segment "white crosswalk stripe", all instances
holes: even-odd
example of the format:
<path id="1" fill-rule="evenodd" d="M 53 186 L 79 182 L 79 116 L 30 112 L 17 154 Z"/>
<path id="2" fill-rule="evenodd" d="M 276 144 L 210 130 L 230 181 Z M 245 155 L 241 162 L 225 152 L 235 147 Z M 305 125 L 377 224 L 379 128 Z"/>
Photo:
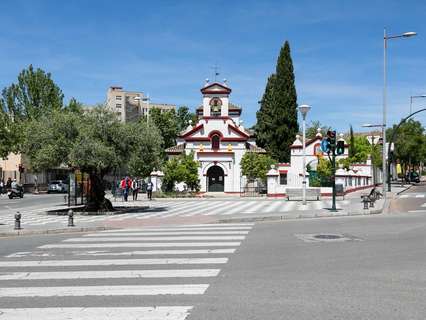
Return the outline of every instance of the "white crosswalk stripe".
<path id="1" fill-rule="evenodd" d="M 77 320 L 102 320 L 106 319 L 111 320 L 170 320 L 183 320 L 189 315 L 189 311 L 193 308 L 190 306 L 161 306 L 157 307 L 129 307 L 125 308 L 121 307 L 98 308 L 100 307 L 88 308 L 84 307 L 78 308 L 29 308 L 1 309 L 0 319 L 15 320 L 35 319 L 52 320 L 79 319 Z"/>
<path id="2" fill-rule="evenodd" d="M 403 194 L 399 196 L 400 199 L 417 198 L 425 198 L 426 194 L 422 193 L 406 193 L 408 194 Z"/>
<path id="3" fill-rule="evenodd" d="M 185 320 L 194 307 L 190 305 L 181 305 L 179 296 L 193 297 L 203 295 L 209 287 L 209 280 L 219 275 L 221 271 L 220 266 L 226 264 L 253 227 L 254 223 L 235 223 L 233 224 L 210 224 L 184 225 L 156 228 L 109 230 L 66 239 L 62 242 L 43 245 L 39 246 L 36 251 L 19 252 L 7 256 L 0 260 L 0 319 L 17 320 L 37 319 L 50 320 L 63 320 L 67 319 L 92 320 L 105 319 L 120 320 L 125 319 L 136 320 Z M 121 306 L 123 296 L 144 296 L 146 300 L 151 296 L 161 300 L 160 306 L 140 305 L 141 300 L 131 299 Z M 111 307 L 110 301 L 100 305 L 98 299 L 95 305 L 90 305 L 92 297 L 107 297 L 116 301 L 117 306 Z M 84 297 L 84 305 L 68 305 L 67 300 L 73 298 Z M 32 305 L 28 308 L 22 308 L 21 298 Z M 47 305 L 42 299 L 55 298 Z M 129 248 L 151 248 L 144 250 L 129 250 Z M 40 286 L 40 281 L 50 284 Z M 89 248 L 103 248 L 97 251 Z"/>

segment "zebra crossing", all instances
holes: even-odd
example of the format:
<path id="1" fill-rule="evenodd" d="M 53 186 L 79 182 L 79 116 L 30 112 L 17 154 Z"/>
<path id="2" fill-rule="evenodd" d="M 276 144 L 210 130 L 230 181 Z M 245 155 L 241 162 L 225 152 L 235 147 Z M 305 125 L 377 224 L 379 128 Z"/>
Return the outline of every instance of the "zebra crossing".
<path id="1" fill-rule="evenodd" d="M 135 229 L 118 229 L 85 234 L 79 237 L 68 238 L 56 243 L 44 244 L 29 252 L 17 252 L 4 257 L 0 261 L 0 320 L 14 320 L 39 319 L 52 320 L 71 319 L 184 320 L 208 289 L 212 280 L 220 274 L 222 268 L 236 252 L 254 226 L 250 223 L 216 224 L 212 223 Z"/>
<path id="2" fill-rule="evenodd" d="M 187 218 L 197 216 L 214 216 L 225 217 L 234 215 L 262 213 L 282 213 L 301 210 L 305 211 L 320 210 L 324 208 L 331 207 L 331 200 L 315 201 L 308 201 L 306 206 L 302 206 L 301 201 L 271 200 L 207 200 L 197 199 L 195 200 L 183 200 L 157 201 L 149 202 L 149 207 L 143 208 L 139 211 L 113 215 L 75 215 L 74 219 L 79 225 L 103 222 L 122 221 L 129 219 L 145 220 L 148 219 L 163 219 L 179 217 Z M 28 226 L 42 227 L 52 224 L 65 228 L 68 225 L 67 216 L 46 215 L 44 208 L 33 211 L 21 212 L 22 216 L 21 223 L 24 228 Z M 14 212 L 9 214 L 0 216 L 0 225 L 13 226 L 14 222 Z M 338 207 L 347 205 L 351 202 L 348 200 L 338 201 Z M 138 204 L 141 206 L 148 204 L 145 202 L 128 203 L 130 206 Z"/>
<path id="3" fill-rule="evenodd" d="M 400 199 L 404 199 L 417 198 L 425 198 L 426 196 L 426 194 L 422 193 L 406 193 L 408 194 L 403 194 L 399 196 Z"/>

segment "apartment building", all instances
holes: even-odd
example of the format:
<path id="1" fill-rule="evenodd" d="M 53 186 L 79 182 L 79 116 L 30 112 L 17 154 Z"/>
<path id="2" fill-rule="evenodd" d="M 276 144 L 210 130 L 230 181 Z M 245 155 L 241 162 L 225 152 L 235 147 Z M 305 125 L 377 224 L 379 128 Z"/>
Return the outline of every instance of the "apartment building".
<path id="1" fill-rule="evenodd" d="M 122 122 L 128 122 L 137 121 L 140 117 L 149 116 L 149 111 L 155 108 L 157 108 L 163 111 L 176 110 L 176 105 L 160 103 L 154 103 L 142 92 L 124 90 L 123 87 L 117 86 L 111 86 L 107 92 L 107 106 L 111 111 L 115 112 Z"/>

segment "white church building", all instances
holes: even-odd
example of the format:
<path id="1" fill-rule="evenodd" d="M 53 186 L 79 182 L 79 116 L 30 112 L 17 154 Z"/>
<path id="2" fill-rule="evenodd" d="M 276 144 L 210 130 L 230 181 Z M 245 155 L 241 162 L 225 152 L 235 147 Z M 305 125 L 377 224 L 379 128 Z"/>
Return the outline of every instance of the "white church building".
<path id="1" fill-rule="evenodd" d="M 240 163 L 243 156 L 246 152 L 267 153 L 264 149 L 256 146 L 253 134 L 244 128 L 240 119 L 242 109 L 229 101 L 229 97 L 232 91 L 225 81 L 221 83 L 216 82 L 210 83 L 206 81 L 205 85 L 201 90 L 203 101 L 202 105 L 197 110 L 198 120 L 195 125 L 191 125 L 177 138 L 177 145 L 166 150 L 169 157 L 184 153 L 189 154 L 193 151 L 195 160 L 200 163 L 199 172 L 199 177 L 201 188 L 200 192 L 211 192 L 240 193 L 244 182 L 241 171 Z"/>
<path id="2" fill-rule="evenodd" d="M 221 83 L 215 82 L 211 83 L 207 81 L 201 91 L 204 103 L 197 109 L 198 122 L 193 125 L 189 125 L 187 129 L 181 133 L 177 140 L 177 145 L 165 150 L 169 158 L 183 154 L 194 154 L 194 159 L 200 163 L 198 172 L 201 189 L 200 193 L 213 192 L 221 192 L 231 194 L 240 194 L 245 186 L 246 180 L 241 171 L 240 163 L 245 152 L 267 153 L 264 149 L 256 146 L 255 139 L 253 133 L 244 128 L 240 119 L 242 109 L 229 101 L 229 97 L 232 91 L 226 82 Z M 297 136 L 295 141 L 290 147 L 291 154 L 290 163 L 280 163 L 272 167 L 267 176 L 267 197 L 286 197 L 289 189 L 301 189 L 303 184 L 303 148 L 301 136 Z M 370 187 L 374 184 L 371 160 L 364 164 L 354 164 L 348 171 L 340 167 L 336 172 L 336 183 L 344 193 L 350 192 Z M 323 138 L 319 131 L 316 136 L 306 142 L 306 166 L 315 171 L 320 158 L 328 156 L 321 152 L 320 144 Z M 162 172 L 156 171 L 151 174 L 151 178 L 154 183 L 154 190 L 161 188 Z M 330 187 L 316 187 L 321 195 L 330 195 L 332 191 Z M 348 146 L 345 142 L 344 154 L 338 156 L 337 160 L 348 157 Z M 307 188 L 315 188 L 309 185 L 309 177 L 307 177 Z M 180 184 L 177 189 L 184 189 Z"/>

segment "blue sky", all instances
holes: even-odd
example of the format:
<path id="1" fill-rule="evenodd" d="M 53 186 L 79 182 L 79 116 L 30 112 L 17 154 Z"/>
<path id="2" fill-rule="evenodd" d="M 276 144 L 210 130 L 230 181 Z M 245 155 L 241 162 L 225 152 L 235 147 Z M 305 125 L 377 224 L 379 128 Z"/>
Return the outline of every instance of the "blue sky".
<path id="1" fill-rule="evenodd" d="M 220 69 L 219 79 L 227 78 L 233 90 L 231 101 L 244 107 L 243 116 L 246 127 L 255 123 L 258 101 L 262 96 L 267 78 L 274 70 L 278 53 L 285 40 L 290 40 L 295 71 L 298 102 L 313 105 L 307 120 L 318 120 L 341 131 L 347 131 L 351 123 L 358 132 L 362 123 L 380 123 L 382 113 L 383 59 L 383 26 L 387 27 L 391 35 L 413 30 L 419 33 L 417 37 L 393 40 L 389 44 L 389 87 L 389 123 L 395 122 L 409 112 L 409 95 L 426 94 L 426 44 L 426 1 L 251 1 L 129 1 L 83 1 L 3 0 L 0 4 L 0 88 L 16 80 L 17 74 L 30 63 L 52 73 L 54 79 L 62 89 L 67 100 L 72 96 L 86 104 L 104 102 L 107 88 L 111 85 L 120 85 L 127 89 L 148 92 L 153 101 L 195 107 L 201 103 L 200 89 L 205 79 L 213 76 L 213 66 L 217 63 Z M 413 110 L 426 105 L 426 99 L 416 99 Z M 426 115 L 418 118 L 425 125 Z"/>

